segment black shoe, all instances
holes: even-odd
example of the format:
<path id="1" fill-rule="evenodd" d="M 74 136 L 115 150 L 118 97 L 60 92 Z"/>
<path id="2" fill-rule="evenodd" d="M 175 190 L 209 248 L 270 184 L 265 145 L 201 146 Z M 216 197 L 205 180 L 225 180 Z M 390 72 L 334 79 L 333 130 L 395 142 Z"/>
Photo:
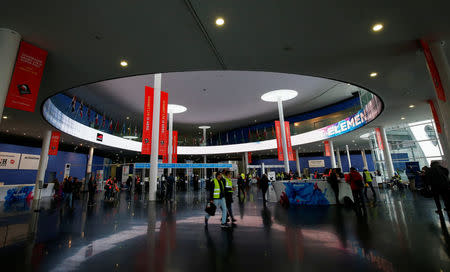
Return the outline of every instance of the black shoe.
<path id="1" fill-rule="evenodd" d="M 234 218 L 232 218 L 232 222 L 236 222 L 237 220 Z"/>
<path id="2" fill-rule="evenodd" d="M 221 223 L 221 228 L 229 228 L 229 225 L 226 223 L 222 224 Z"/>

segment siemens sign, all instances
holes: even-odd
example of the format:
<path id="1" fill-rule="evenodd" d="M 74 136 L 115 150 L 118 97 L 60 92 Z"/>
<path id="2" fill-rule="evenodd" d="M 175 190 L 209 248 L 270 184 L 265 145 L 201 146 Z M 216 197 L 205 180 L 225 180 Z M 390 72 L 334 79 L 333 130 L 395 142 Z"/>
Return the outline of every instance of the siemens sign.
<path id="1" fill-rule="evenodd" d="M 354 115 L 343 120 L 339 122 L 328 126 L 324 128 L 323 129 L 327 136 L 328 137 L 334 137 L 351 131 L 363 126 L 367 123 L 367 119 L 364 110 L 360 110 L 355 114 Z"/>

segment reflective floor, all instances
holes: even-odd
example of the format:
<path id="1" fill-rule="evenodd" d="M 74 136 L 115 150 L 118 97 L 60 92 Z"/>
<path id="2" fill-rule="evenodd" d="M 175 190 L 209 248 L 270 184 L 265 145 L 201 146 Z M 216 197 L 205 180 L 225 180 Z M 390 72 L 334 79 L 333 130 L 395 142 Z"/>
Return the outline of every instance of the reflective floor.
<path id="1" fill-rule="evenodd" d="M 369 208 L 366 217 L 357 217 L 353 211 L 336 207 L 305 207 L 285 209 L 275 202 L 263 207 L 261 194 L 256 187 L 250 190 L 246 200 L 241 203 L 236 199 L 232 207 L 238 220 L 236 227 L 225 230 L 220 228 L 218 213 L 210 219 L 209 229 L 204 228 L 205 193 L 201 192 L 178 193 L 176 204 L 165 203 L 147 203 L 142 195 L 131 196 L 127 191 L 121 192 L 119 203 L 103 203 L 101 194 L 97 195 L 96 205 L 88 206 L 86 200 L 76 200 L 73 212 L 57 201 L 41 201 L 42 212 L 32 212 L 25 202 L 6 207 L 1 205 L 0 218 L 0 260 L 2 271 L 450 271 L 449 253 L 450 237 L 447 231 L 449 224 L 447 216 L 440 218 L 435 212 L 434 200 L 407 192 L 381 191 L 381 201 Z"/>

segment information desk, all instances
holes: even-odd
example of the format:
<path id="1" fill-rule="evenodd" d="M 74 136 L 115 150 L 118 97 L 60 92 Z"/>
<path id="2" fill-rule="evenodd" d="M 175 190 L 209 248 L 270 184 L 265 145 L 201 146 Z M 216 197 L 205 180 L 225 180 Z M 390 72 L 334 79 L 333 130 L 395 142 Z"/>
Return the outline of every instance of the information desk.
<path id="1" fill-rule="evenodd" d="M 279 201 L 284 193 L 288 199 L 291 205 L 331 205 L 336 204 L 334 191 L 326 180 L 303 180 L 301 181 L 276 181 L 272 183 L 276 196 Z M 345 182 L 339 182 L 339 200 L 342 204 L 344 201 L 344 197 L 349 197 L 353 202 L 353 198 L 351 188 L 349 184 Z"/>
<path id="2" fill-rule="evenodd" d="M 34 184 L 19 184 L 15 185 L 4 185 L 0 186 L 0 201 L 12 202 L 20 200 L 28 200 L 33 198 L 34 192 Z M 54 187 L 54 183 L 47 183 L 45 188 L 41 189 L 41 198 L 49 197 L 53 196 Z"/>

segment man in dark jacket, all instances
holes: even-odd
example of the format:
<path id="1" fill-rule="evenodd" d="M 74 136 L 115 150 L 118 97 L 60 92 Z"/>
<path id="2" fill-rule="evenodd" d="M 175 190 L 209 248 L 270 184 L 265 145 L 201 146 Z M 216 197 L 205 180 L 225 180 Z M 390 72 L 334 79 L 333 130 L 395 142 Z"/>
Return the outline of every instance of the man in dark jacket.
<path id="1" fill-rule="evenodd" d="M 449 173 L 448 169 L 441 166 L 438 161 L 433 161 L 431 164 L 429 169 L 427 169 L 425 176 L 425 181 L 431 188 L 432 193 L 437 207 L 436 213 L 442 214 L 442 209 L 439 196 L 443 199 L 445 207 L 448 213 L 450 212 L 449 177 L 448 178 Z"/>
<path id="2" fill-rule="evenodd" d="M 73 179 L 70 175 L 64 182 L 63 184 L 64 200 L 69 206 L 71 209 L 73 206 L 73 192 L 74 188 Z"/>
<path id="3" fill-rule="evenodd" d="M 266 203 L 266 194 L 268 189 L 269 183 L 269 182 L 268 178 L 266 174 L 263 174 L 260 180 L 260 184 L 262 192 L 263 200 L 263 204 L 265 207 Z"/>
<path id="4" fill-rule="evenodd" d="M 334 192 L 335 196 L 336 204 L 339 205 L 340 205 L 339 196 L 339 180 L 340 178 L 338 177 L 337 170 L 334 168 L 333 168 L 329 175 L 327 180 Z"/>
<path id="5" fill-rule="evenodd" d="M 351 167 L 350 170 L 349 176 L 349 180 L 355 204 L 355 208 L 357 212 L 361 212 L 365 213 L 365 206 L 363 192 L 364 185 L 362 176 L 361 175 L 354 167 Z"/>
<path id="6" fill-rule="evenodd" d="M 239 177 L 237 182 L 238 188 L 238 194 L 237 196 L 239 201 L 240 201 L 240 197 L 241 193 L 241 191 L 244 197 L 245 200 L 245 189 L 244 191 L 245 185 L 245 175 L 243 172 Z"/>
<path id="7" fill-rule="evenodd" d="M 173 189 L 175 185 L 175 180 L 173 174 L 174 173 L 170 173 L 169 177 L 167 179 L 166 199 L 167 200 L 172 200 L 173 194 Z"/>
<path id="8" fill-rule="evenodd" d="M 89 197 L 88 204 L 91 205 L 95 204 L 94 198 L 97 186 L 96 181 L 94 175 L 91 175 L 89 179 L 88 184 Z"/>

